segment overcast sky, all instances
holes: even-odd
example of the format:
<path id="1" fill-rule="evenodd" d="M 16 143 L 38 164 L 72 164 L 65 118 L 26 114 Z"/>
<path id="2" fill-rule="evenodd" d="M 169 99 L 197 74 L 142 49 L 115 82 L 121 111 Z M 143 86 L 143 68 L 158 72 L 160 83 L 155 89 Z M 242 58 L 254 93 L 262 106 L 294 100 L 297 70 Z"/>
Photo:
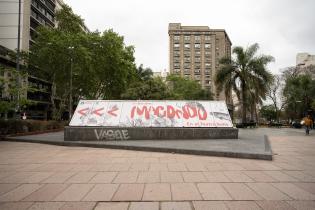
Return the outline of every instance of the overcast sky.
<path id="1" fill-rule="evenodd" d="M 134 45 L 137 66 L 142 63 L 146 67 L 150 67 L 155 71 L 160 71 L 164 69 L 169 69 L 168 46 L 168 23 L 173 22 L 182 23 L 182 25 L 202 25 L 226 30 L 234 46 L 247 46 L 256 42 L 260 45 L 260 53 L 266 54 L 274 56 L 276 61 L 268 67 L 273 73 L 277 73 L 280 69 L 289 66 L 295 65 L 295 60 L 297 52 L 307 52 L 311 54 L 315 54 L 315 0 L 214 0 L 170 0 L 166 1 L 138 0 L 64 0 L 72 9 L 84 19 L 87 26 L 92 32 L 96 30 L 103 31 L 110 28 L 124 37 L 126 45 Z"/>

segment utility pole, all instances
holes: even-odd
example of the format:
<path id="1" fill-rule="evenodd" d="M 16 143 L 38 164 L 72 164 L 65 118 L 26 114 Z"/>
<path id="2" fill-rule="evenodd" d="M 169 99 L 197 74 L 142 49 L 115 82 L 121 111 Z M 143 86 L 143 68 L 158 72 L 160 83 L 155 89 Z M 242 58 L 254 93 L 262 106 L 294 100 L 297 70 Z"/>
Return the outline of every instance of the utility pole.
<path id="1" fill-rule="evenodd" d="M 17 51 L 16 63 L 17 77 L 17 103 L 16 112 L 18 112 L 20 108 L 19 106 L 21 105 L 19 104 L 20 98 L 20 47 L 21 27 L 21 0 L 19 0 L 18 5 L 18 30 Z"/>
<path id="2" fill-rule="evenodd" d="M 70 65 L 70 87 L 69 102 L 69 120 L 71 120 L 72 116 L 72 82 L 73 66 L 73 52 L 74 48 L 75 47 L 71 46 L 67 48 L 70 50 L 71 50 Z"/>
<path id="3" fill-rule="evenodd" d="M 73 59 L 71 56 L 71 60 L 70 75 L 70 91 L 69 106 L 70 106 L 69 109 L 69 118 L 71 121 L 72 115 L 72 79 L 73 63 Z"/>

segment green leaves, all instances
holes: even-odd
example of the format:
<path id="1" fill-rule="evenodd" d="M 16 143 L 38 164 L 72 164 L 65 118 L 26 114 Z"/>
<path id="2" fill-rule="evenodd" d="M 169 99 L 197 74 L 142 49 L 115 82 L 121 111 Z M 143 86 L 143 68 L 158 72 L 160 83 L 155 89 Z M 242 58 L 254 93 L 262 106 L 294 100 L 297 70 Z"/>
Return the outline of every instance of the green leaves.
<path id="1" fill-rule="evenodd" d="M 296 76 L 289 77 L 286 81 L 285 87 L 283 93 L 286 98 L 287 102 L 286 110 L 289 114 L 290 116 L 294 116 L 295 118 L 300 117 L 301 117 L 312 108 L 312 104 L 314 103 L 315 99 L 315 80 L 312 80 L 310 75 L 300 75 Z"/>
<path id="2" fill-rule="evenodd" d="M 249 105 L 261 103 L 262 99 L 265 99 L 267 91 L 268 86 L 272 80 L 272 74 L 266 69 L 266 65 L 270 62 L 274 60 L 272 56 L 265 55 L 255 56 L 260 46 L 256 43 L 245 49 L 242 47 L 238 46 L 233 49 L 233 54 L 235 54 L 235 59 L 225 58 L 221 59 L 220 62 L 221 66 L 215 77 L 215 82 L 217 87 L 217 91 L 220 92 L 224 89 L 226 97 L 229 98 L 232 89 L 235 92 L 242 105 L 243 122 L 246 122 L 246 111 L 249 107 L 252 113 L 254 111 L 252 105 L 251 109 Z"/>
<path id="3" fill-rule="evenodd" d="M 200 84 L 197 81 L 189 79 L 174 75 L 169 75 L 167 78 L 167 84 L 169 85 L 171 92 L 172 93 L 170 98 L 172 99 L 183 100 L 209 100 L 213 99 L 212 93 L 208 90 L 202 89 Z"/>
<path id="4" fill-rule="evenodd" d="M 54 104 L 57 98 L 60 103 L 58 106 L 62 108 L 67 107 L 70 94 L 70 79 L 72 76 L 73 89 L 72 93 L 74 104 L 81 98 L 90 99 L 118 99 L 125 90 L 130 82 L 134 80 L 136 73 L 136 69 L 133 46 L 126 46 L 124 42 L 124 38 L 111 29 L 107 30 L 102 33 L 98 32 L 89 32 L 85 30 L 83 20 L 77 15 L 72 12 L 71 8 L 65 5 L 57 14 L 58 28 L 53 28 L 41 27 L 37 29 L 38 33 L 35 44 L 30 50 L 30 73 L 38 77 L 46 79 L 54 84 L 55 90 L 52 101 Z M 59 110 L 58 113 L 65 111 Z M 70 73 L 72 67 L 72 75 Z"/>

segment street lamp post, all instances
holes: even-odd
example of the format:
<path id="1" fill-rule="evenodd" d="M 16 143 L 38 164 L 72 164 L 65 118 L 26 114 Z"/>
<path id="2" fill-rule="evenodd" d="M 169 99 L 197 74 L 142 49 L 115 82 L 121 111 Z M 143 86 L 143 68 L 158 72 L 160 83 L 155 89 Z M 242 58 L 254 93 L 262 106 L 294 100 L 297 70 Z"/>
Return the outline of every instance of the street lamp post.
<path id="1" fill-rule="evenodd" d="M 71 121 L 72 115 L 72 76 L 73 72 L 72 74 L 73 68 L 73 58 L 71 54 L 70 63 L 70 92 L 69 96 L 70 94 L 69 99 L 69 118 Z M 75 47 L 72 46 L 68 47 L 68 49 L 73 50 L 74 48 Z"/>
<path id="2" fill-rule="evenodd" d="M 17 45 L 17 52 L 16 61 L 17 79 L 17 98 L 16 113 L 18 113 L 20 108 L 20 46 L 21 28 L 20 30 L 21 24 L 21 0 L 19 0 L 18 3 L 18 31 L 17 38 L 18 36 Z M 20 117 L 19 118 L 20 120 Z"/>

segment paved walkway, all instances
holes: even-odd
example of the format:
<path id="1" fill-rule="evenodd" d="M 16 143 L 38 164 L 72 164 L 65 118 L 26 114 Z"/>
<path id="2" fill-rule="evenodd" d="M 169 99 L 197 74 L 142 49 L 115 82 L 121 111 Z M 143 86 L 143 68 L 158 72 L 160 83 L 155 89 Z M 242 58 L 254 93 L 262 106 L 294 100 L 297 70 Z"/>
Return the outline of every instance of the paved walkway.
<path id="1" fill-rule="evenodd" d="M 42 144 L 10 142 L 0 142 L 0 209 L 66 209 L 151 210 L 187 210 L 232 209 L 246 210 L 265 209 L 315 209 L 315 136 L 313 130 L 311 136 L 305 136 L 302 130 L 284 129 L 258 129 L 257 132 L 268 133 L 273 150 L 276 154 L 273 161 L 198 156 L 178 154 L 143 152 L 123 150 L 55 146 Z"/>
<path id="2" fill-rule="evenodd" d="M 98 148 L 122 149 L 126 149 L 142 151 L 168 152 L 173 153 L 201 155 L 227 157 L 248 158 L 255 159 L 272 160 L 272 153 L 269 142 L 265 136 L 266 132 L 275 131 L 279 134 L 279 129 L 267 129 L 269 130 L 261 129 L 239 129 L 239 139 L 212 139 L 206 140 L 204 139 L 200 140 L 196 139 L 192 140 L 183 140 L 179 139 L 173 140 L 127 140 L 129 141 L 112 140 L 88 141 L 64 141 L 64 132 L 47 133 L 34 135 L 20 136 L 7 137 L 8 140 L 21 142 L 42 143 L 65 146 L 82 146 Z"/>

